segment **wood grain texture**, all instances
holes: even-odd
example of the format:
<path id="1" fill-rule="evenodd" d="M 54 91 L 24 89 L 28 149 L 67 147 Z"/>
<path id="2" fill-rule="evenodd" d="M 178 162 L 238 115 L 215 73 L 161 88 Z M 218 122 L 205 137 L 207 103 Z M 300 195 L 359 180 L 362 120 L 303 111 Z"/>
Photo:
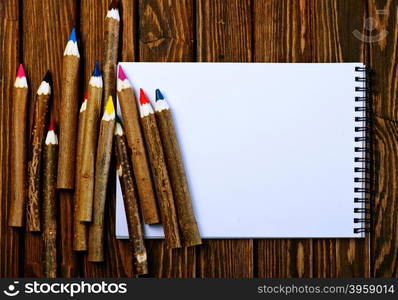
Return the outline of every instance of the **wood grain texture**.
<path id="1" fill-rule="evenodd" d="M 372 205 L 373 210 L 372 229 L 373 227 L 372 246 L 372 258 L 373 276 L 378 277 L 398 277 L 398 235 L 397 212 L 398 211 L 397 194 L 398 173 L 396 165 L 398 154 L 398 131 L 396 122 L 383 119 L 375 116 L 373 130 L 374 134 L 373 155 L 374 170 L 378 170 L 378 176 L 374 176 L 374 197 Z"/>
<path id="2" fill-rule="evenodd" d="M 201 62 L 214 62 L 233 61 L 252 62 L 252 19 L 251 13 L 252 9 L 250 1 L 243 0 L 223 1 L 219 0 L 215 1 L 203 0 L 198 0 L 196 7 L 197 29 L 197 60 Z M 200 277 L 253 277 L 253 240 L 212 240 L 204 241 L 202 246 L 198 247 L 199 251 L 198 271 Z"/>
<path id="3" fill-rule="evenodd" d="M 354 36 L 353 31 L 363 32 L 363 24 L 366 7 L 363 1 L 341 0 L 339 1 L 314 1 L 312 8 L 313 14 L 311 14 L 311 61 L 316 62 L 353 62 L 364 61 L 366 46 L 362 41 Z M 370 272 L 369 265 L 369 238 L 365 239 L 343 239 L 313 240 L 313 260 L 314 265 L 313 272 L 314 277 L 368 277 Z M 359 260 L 363 264 L 357 264 Z M 334 263 L 324 263 L 328 261 Z M 355 10 L 356 14 L 351 13 Z"/>
<path id="4" fill-rule="evenodd" d="M 311 58 L 311 42 L 310 29 L 311 21 L 309 12 L 311 8 L 311 1 L 277 0 L 254 1 L 253 14 L 254 22 L 254 61 L 259 62 L 308 62 Z M 312 277 L 312 241 L 309 239 L 304 240 L 270 239 L 255 241 L 255 252 L 257 259 L 255 263 L 256 272 L 256 276 L 261 277 Z"/>
<path id="5" fill-rule="evenodd" d="M 40 1 L 28 0 L 23 2 L 23 28 L 22 32 L 23 44 L 23 56 L 24 64 L 29 75 L 30 85 L 32 91 L 37 90 L 43 75 L 48 69 L 52 70 L 53 80 L 53 103 L 54 118 L 58 120 L 58 110 L 60 99 L 60 86 L 61 72 L 60 68 L 62 64 L 63 51 L 70 32 L 70 28 L 76 23 L 76 1 L 54 1 L 48 0 Z M 26 276 L 42 276 L 41 258 L 42 244 L 41 236 L 30 233 L 25 233 L 25 248 L 31 251 L 25 251 L 25 268 L 24 272 Z M 63 230 L 61 223 L 61 239 L 65 241 L 72 240 L 72 236 L 64 237 L 62 232 L 68 232 Z M 31 112 L 33 106 L 35 93 L 30 93 L 31 101 Z M 69 213 L 63 209 L 61 201 L 61 208 L 62 214 Z"/>
<path id="6" fill-rule="evenodd" d="M 398 55 L 397 51 L 398 43 L 398 2 L 390 0 L 367 0 L 368 12 L 367 26 L 369 30 L 365 34 L 373 38 L 369 44 L 370 48 L 370 65 L 376 76 L 373 79 L 373 110 L 376 115 L 391 120 L 398 120 L 398 106 L 397 102 L 398 80 L 397 71 L 398 73 Z"/>
<path id="7" fill-rule="evenodd" d="M 372 200 L 372 208 L 373 214 L 372 223 L 373 233 L 371 239 L 371 260 L 372 276 L 379 277 L 398 277 L 398 228 L 397 166 L 396 162 L 397 154 L 397 143 L 398 137 L 397 132 L 398 110 L 397 102 L 398 70 L 398 56 L 397 52 L 398 30 L 398 2 L 389 0 L 384 1 L 374 0 L 369 0 L 367 4 L 369 21 L 369 30 L 373 26 L 374 30 L 367 35 L 379 37 L 370 45 L 370 65 L 374 74 L 372 78 L 374 123 L 373 134 L 373 167 L 374 172 L 373 181 L 374 196 Z"/>
<path id="8" fill-rule="evenodd" d="M 15 0 L 0 1 L 0 24 L 1 28 L 0 33 L 0 106 L 0 157 L 4 162 L 10 157 L 11 145 L 10 136 L 12 105 L 13 77 L 15 80 L 15 76 L 20 60 L 21 45 L 20 34 L 20 12 L 19 1 Z M 23 266 L 23 244 L 21 239 L 24 230 L 8 227 L 8 215 L 10 204 L 10 190 L 7 188 L 11 185 L 10 170 L 10 164 L 6 163 L 2 163 L 0 169 L 0 176 L 1 180 L 0 191 L 0 238 L 2 241 L 0 244 L 0 277 L 17 277 L 23 274 L 21 270 Z"/>

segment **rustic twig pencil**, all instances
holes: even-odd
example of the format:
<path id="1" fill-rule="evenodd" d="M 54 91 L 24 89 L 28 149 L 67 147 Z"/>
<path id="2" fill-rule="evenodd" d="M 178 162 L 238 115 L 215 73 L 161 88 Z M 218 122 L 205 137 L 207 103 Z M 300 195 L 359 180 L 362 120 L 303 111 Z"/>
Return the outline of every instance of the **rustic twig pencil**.
<path id="1" fill-rule="evenodd" d="M 57 277 L 57 262 L 56 239 L 57 235 L 56 188 L 57 165 L 58 155 L 58 139 L 55 130 L 55 122 L 52 121 L 49 128 L 45 142 L 43 154 L 43 193 L 42 191 L 43 199 L 43 228 L 44 250 L 44 273 L 46 277 L 53 278 Z"/>
<path id="2" fill-rule="evenodd" d="M 37 91 L 37 97 L 34 112 L 34 122 L 31 137 L 32 151 L 30 160 L 28 164 L 28 181 L 27 216 L 27 231 L 40 231 L 40 187 L 40 178 L 42 147 L 46 122 L 49 108 L 49 103 L 51 92 L 51 74 L 48 70 Z"/>
<path id="3" fill-rule="evenodd" d="M 78 136 L 77 141 L 76 174 L 75 188 L 74 201 L 74 224 L 73 228 L 74 232 L 73 237 L 73 249 L 76 251 L 83 251 L 87 250 L 87 224 L 80 222 L 77 217 L 77 213 L 79 210 L 79 191 L 81 171 L 82 154 L 84 142 L 84 138 L 83 138 L 85 127 L 85 123 L 87 104 L 88 93 L 86 92 L 80 109 L 79 116 Z"/>
<path id="4" fill-rule="evenodd" d="M 194 213 L 183 162 L 171 113 L 167 102 L 164 98 L 161 92 L 157 88 L 156 93 L 155 114 L 162 142 L 163 148 L 173 192 L 181 236 L 184 246 L 192 246 L 201 244 L 201 239 L 198 227 Z"/>
<path id="5" fill-rule="evenodd" d="M 115 122 L 115 111 L 112 96 L 109 96 L 101 122 L 98 140 L 95 173 L 94 200 L 93 205 L 93 215 L 89 233 L 89 244 L 88 261 L 101 262 L 104 260 L 103 250 L 104 246 L 104 213 L 107 187 L 110 165 Z"/>
<path id="6" fill-rule="evenodd" d="M 160 220 L 157 208 L 156 200 L 151 178 L 149 162 L 146 155 L 144 143 L 139 121 L 139 117 L 136 100 L 133 89 L 121 66 L 119 66 L 118 78 L 117 83 L 118 98 L 124 122 L 124 126 L 128 143 L 132 154 L 131 158 L 137 189 L 138 196 L 144 218 L 144 222 L 147 224 L 159 223 Z"/>
<path id="7" fill-rule="evenodd" d="M 79 69 L 80 57 L 76 37 L 75 29 L 73 29 L 64 52 L 62 74 L 61 97 L 60 107 L 61 107 L 59 119 L 59 155 L 58 166 L 57 187 L 61 189 L 73 189 L 75 180 L 75 168 L 70 166 L 75 166 L 76 148 L 77 118 L 78 116 L 78 93 Z"/>
<path id="8" fill-rule="evenodd" d="M 169 248 L 176 248 L 181 247 L 181 244 L 175 207 L 172 190 L 164 156 L 160 137 L 153 109 L 143 90 L 140 88 L 140 112 L 141 122 L 149 155 L 153 172 L 155 185 L 159 202 L 162 221 L 166 242 Z"/>
<path id="9" fill-rule="evenodd" d="M 86 116 L 84 128 L 84 142 L 82 152 L 81 173 L 79 183 L 79 193 L 78 197 L 79 201 L 79 209 L 77 215 L 77 220 L 84 222 L 91 222 L 92 218 L 92 212 L 94 192 L 95 161 L 99 123 L 101 107 L 103 83 L 98 61 L 97 63 L 96 61 L 93 73 L 90 79 L 89 84 L 87 106 Z"/>
<path id="10" fill-rule="evenodd" d="M 26 166 L 27 146 L 26 119 L 27 115 L 28 87 L 24 70 L 22 64 L 19 67 L 14 85 L 13 96 L 13 109 L 12 120 L 11 143 L 11 203 L 8 222 L 9 226 L 18 227 L 22 227 L 25 209 L 26 187 Z"/>
<path id="11" fill-rule="evenodd" d="M 106 16 L 104 24 L 105 30 L 104 36 L 103 53 L 103 58 L 102 69 L 104 85 L 103 102 L 104 109 L 109 96 L 115 97 L 116 71 L 116 66 L 118 53 L 119 35 L 120 19 L 118 5 L 118 0 L 113 0 L 110 5 Z"/>
<path id="12" fill-rule="evenodd" d="M 120 181 L 127 221 L 130 242 L 133 253 L 134 261 L 134 269 L 136 275 L 148 274 L 147 261 L 147 254 L 144 240 L 144 236 L 139 209 L 139 208 L 134 185 L 134 178 L 129 156 L 128 151 L 126 138 L 123 131 L 122 125 L 117 121 L 116 123 L 114 141 L 114 146 L 116 157 L 116 167 L 118 176 Z"/>

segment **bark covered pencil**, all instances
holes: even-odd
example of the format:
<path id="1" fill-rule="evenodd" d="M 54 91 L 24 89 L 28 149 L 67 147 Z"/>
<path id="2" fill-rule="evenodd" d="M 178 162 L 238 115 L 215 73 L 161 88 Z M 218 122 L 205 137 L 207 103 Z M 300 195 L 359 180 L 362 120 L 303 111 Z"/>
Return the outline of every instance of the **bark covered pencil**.
<path id="1" fill-rule="evenodd" d="M 127 143 L 121 123 L 117 121 L 115 128 L 114 145 L 116 160 L 116 166 L 117 174 L 119 178 L 122 192 L 129 234 L 130 247 L 133 253 L 134 265 L 134 270 L 137 275 L 148 274 L 147 259 L 147 253 L 144 241 L 144 235 L 137 198 L 136 196 L 134 178 L 127 147 Z"/>
<path id="2" fill-rule="evenodd" d="M 112 96 L 109 96 L 102 119 L 100 123 L 96 160 L 93 211 L 92 223 L 90 224 L 88 261 L 99 262 L 104 260 L 103 250 L 104 246 L 104 214 L 107 188 L 111 156 L 115 122 L 115 111 Z"/>
<path id="3" fill-rule="evenodd" d="M 51 92 L 51 86 L 52 82 L 51 78 L 51 74 L 48 70 L 38 89 L 36 102 L 34 110 L 34 120 L 31 137 L 32 151 L 31 157 L 28 166 L 28 187 L 27 210 L 27 231 L 41 231 L 40 216 L 40 207 L 41 203 L 40 198 L 40 175 L 42 156 L 42 149 L 45 127 L 48 115 Z"/>
<path id="4" fill-rule="evenodd" d="M 56 243 L 57 233 L 56 184 L 58 156 L 58 139 L 55 130 L 55 122 L 52 121 L 49 128 L 45 141 L 43 153 L 43 187 L 42 191 L 43 199 L 43 228 L 44 250 L 44 273 L 46 277 L 52 278 L 56 278 L 57 274 L 57 256 Z"/>
<path id="5" fill-rule="evenodd" d="M 131 150 L 131 159 L 137 188 L 137 192 L 145 222 L 147 224 L 159 223 L 160 220 L 157 208 L 155 194 L 152 182 L 149 162 L 146 153 L 144 141 L 139 120 L 139 114 L 133 88 L 130 83 L 121 66 L 119 66 L 117 85 L 118 98 L 124 122 L 124 127 L 128 145 Z"/>
<path id="6" fill-rule="evenodd" d="M 166 242 L 169 248 L 176 248 L 181 247 L 181 243 L 173 194 L 164 156 L 163 149 L 153 109 L 143 90 L 140 88 L 140 112 L 141 122 L 149 155 L 154 177 L 154 181 L 160 207 L 161 216 Z"/>
<path id="7" fill-rule="evenodd" d="M 61 97 L 60 107 L 61 107 L 59 119 L 59 155 L 58 166 L 57 187 L 61 189 L 74 189 L 75 181 L 75 168 L 69 166 L 75 165 L 76 153 L 76 143 L 78 108 L 78 94 L 79 72 L 80 57 L 76 37 L 75 29 L 72 29 L 72 31 L 65 49 L 64 52 L 62 72 Z"/>
<path id="8" fill-rule="evenodd" d="M 94 192 L 95 168 L 95 162 L 99 124 L 102 96 L 103 83 L 99 65 L 96 61 L 92 75 L 89 82 L 87 106 L 84 129 L 82 155 L 81 171 L 78 191 L 79 189 L 79 209 L 77 213 L 77 219 L 82 222 L 91 222 L 92 218 L 92 211 Z"/>
<path id="9" fill-rule="evenodd" d="M 167 102 L 158 88 L 156 91 L 155 114 L 162 142 L 163 148 L 173 192 L 181 236 L 184 246 L 192 246 L 201 244 L 201 238 L 193 209 L 186 175 L 175 129 L 173 120 L 168 103 Z"/>
<path id="10" fill-rule="evenodd" d="M 107 101 L 109 96 L 115 97 L 116 87 L 116 68 L 118 53 L 119 36 L 120 18 L 118 4 L 118 0 L 113 0 L 110 5 L 105 19 L 104 26 L 105 30 L 104 35 L 103 52 L 103 56 L 102 69 L 104 86 L 103 101 L 103 107 L 105 108 Z"/>
<path id="11" fill-rule="evenodd" d="M 79 115 L 78 135 L 77 139 L 76 166 L 76 172 L 75 176 L 76 178 L 75 183 L 74 206 L 74 220 L 73 232 L 74 230 L 73 239 L 73 249 L 76 251 L 83 251 L 87 250 L 87 224 L 80 222 L 77 217 L 77 213 L 79 210 L 79 191 L 81 171 L 81 166 L 83 153 L 84 137 L 86 113 L 87 109 L 87 105 L 88 93 L 86 92 L 82 103 L 80 108 Z"/>
<path id="12" fill-rule="evenodd" d="M 11 141 L 11 157 L 10 161 L 11 165 L 11 203 L 8 222 L 9 226 L 18 227 L 22 227 L 25 214 L 26 182 L 26 170 L 27 148 L 27 139 L 26 124 L 28 96 L 28 86 L 24 69 L 21 63 L 19 67 L 14 85 L 13 94 L 13 111 L 12 118 Z"/>

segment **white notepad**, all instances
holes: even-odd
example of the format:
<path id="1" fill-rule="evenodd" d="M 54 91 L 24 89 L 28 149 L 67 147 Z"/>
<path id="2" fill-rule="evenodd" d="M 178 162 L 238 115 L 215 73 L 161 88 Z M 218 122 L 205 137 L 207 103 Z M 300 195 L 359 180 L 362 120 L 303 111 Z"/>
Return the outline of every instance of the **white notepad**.
<path id="1" fill-rule="evenodd" d="M 362 199 L 366 196 L 362 181 L 365 175 L 362 171 L 364 155 L 355 148 L 364 146 L 362 140 L 365 133 L 361 128 L 367 124 L 354 118 L 365 116 L 362 110 L 365 102 L 355 101 L 356 97 L 366 97 L 362 89 L 366 84 L 360 81 L 364 74 L 362 63 L 304 63 L 300 64 L 248 63 L 121 63 L 137 94 L 142 87 L 153 102 L 155 95 L 155 89 L 159 88 L 171 107 L 188 178 L 195 213 L 202 238 L 271 238 L 364 237 L 363 208 Z M 118 238 L 128 238 L 128 233 L 121 190 L 117 181 L 116 234 Z M 162 226 L 145 226 L 145 233 L 147 238 L 163 238 Z"/>

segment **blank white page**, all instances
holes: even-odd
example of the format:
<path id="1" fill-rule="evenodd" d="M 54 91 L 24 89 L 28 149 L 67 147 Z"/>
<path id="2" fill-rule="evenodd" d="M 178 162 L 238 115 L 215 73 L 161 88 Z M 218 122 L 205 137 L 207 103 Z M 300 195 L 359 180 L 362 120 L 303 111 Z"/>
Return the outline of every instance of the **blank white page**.
<path id="1" fill-rule="evenodd" d="M 354 203 L 354 187 L 360 187 L 361 183 L 354 183 L 354 167 L 359 167 L 353 158 L 360 155 L 354 151 L 356 133 L 354 129 L 358 125 L 355 121 L 355 96 L 362 95 L 354 89 L 359 85 L 354 76 L 361 76 L 354 70 L 360 63 L 301 64 L 245 63 L 121 63 L 138 96 L 139 88 L 143 88 L 150 99 L 154 101 L 155 89 L 159 88 L 171 107 L 188 178 L 195 213 L 202 238 L 270 238 L 363 237 L 363 234 L 355 234 L 353 229 L 362 225 L 354 223 L 354 218 L 361 217 L 353 210 L 360 205 Z M 121 190 L 117 182 L 116 236 L 125 239 L 128 235 Z M 145 232 L 147 238 L 163 238 L 162 226 L 146 226 Z"/>

